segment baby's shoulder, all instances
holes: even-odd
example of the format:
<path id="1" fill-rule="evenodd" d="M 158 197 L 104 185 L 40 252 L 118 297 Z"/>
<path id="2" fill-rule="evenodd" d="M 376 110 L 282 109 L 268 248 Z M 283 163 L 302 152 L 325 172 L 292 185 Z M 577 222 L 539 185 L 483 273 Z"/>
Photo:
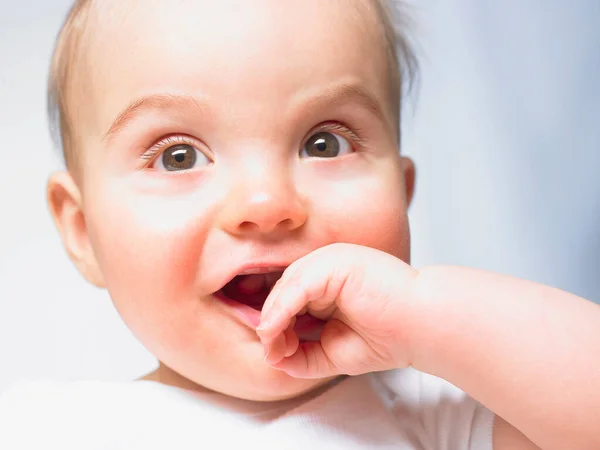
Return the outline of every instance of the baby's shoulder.
<path id="1" fill-rule="evenodd" d="M 373 374 L 372 383 L 390 412 L 407 433 L 416 437 L 422 448 L 452 448 L 491 449 L 494 414 L 466 393 L 444 379 L 409 368 Z"/>
<path id="2" fill-rule="evenodd" d="M 421 409 L 426 406 L 437 405 L 441 402 L 472 402 L 473 400 L 463 391 L 449 382 L 443 379 L 414 369 L 410 367 L 405 369 L 399 369 L 371 374 L 374 386 L 383 396 L 395 402 L 400 402 L 406 407 L 410 409 Z"/>

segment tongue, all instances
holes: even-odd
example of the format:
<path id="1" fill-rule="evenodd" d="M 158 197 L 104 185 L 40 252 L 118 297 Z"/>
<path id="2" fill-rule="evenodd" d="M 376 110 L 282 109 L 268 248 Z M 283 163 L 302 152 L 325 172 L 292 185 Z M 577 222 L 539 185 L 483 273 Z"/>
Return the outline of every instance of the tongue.
<path id="1" fill-rule="evenodd" d="M 272 272 L 274 273 L 242 275 L 236 277 L 222 289 L 222 293 L 229 298 L 238 302 L 248 305 L 257 310 L 261 310 L 264 303 L 271 289 L 277 281 L 282 276 L 282 272 Z"/>
<path id="2" fill-rule="evenodd" d="M 256 294 L 262 290 L 266 286 L 267 282 L 266 278 L 264 274 L 255 274 L 241 277 L 237 282 L 237 288 L 240 293 L 247 295 L 251 295 Z"/>
<path id="3" fill-rule="evenodd" d="M 239 276 L 234 279 L 224 287 L 222 291 L 224 295 L 233 300 L 251 307 L 257 310 L 261 310 L 264 303 L 269 293 L 267 280 L 264 274 L 252 274 L 254 275 Z"/>

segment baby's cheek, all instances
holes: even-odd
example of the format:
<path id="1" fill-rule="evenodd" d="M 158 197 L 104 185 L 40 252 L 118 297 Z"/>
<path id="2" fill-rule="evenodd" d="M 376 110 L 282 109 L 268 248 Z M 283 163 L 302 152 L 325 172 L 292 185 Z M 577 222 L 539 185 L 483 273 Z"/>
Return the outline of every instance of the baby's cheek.
<path id="1" fill-rule="evenodd" d="M 108 289 L 115 304 L 123 316 L 137 315 L 141 307 L 149 320 L 154 314 L 159 315 L 166 304 L 172 306 L 184 301 L 185 295 L 194 285 L 199 257 L 204 242 L 205 234 L 201 221 L 189 214 L 184 215 L 165 204 L 158 202 L 148 205 L 138 201 L 137 203 L 107 204 L 93 213 L 89 225 L 90 238 Z"/>
<path id="2" fill-rule="evenodd" d="M 341 241 L 362 245 L 378 249 L 391 254 L 409 263 L 410 255 L 410 243 L 408 222 L 400 208 L 393 208 L 389 207 L 380 209 L 376 208 L 372 205 L 367 204 L 362 206 L 361 214 L 362 218 L 351 221 L 348 227 L 344 228 L 340 233 L 339 237 Z"/>
<path id="3" fill-rule="evenodd" d="M 329 242 L 344 242 L 367 246 L 387 252 L 407 262 L 410 260 L 410 234 L 405 200 L 400 189 L 401 181 L 393 177 L 394 182 L 390 182 L 383 178 L 360 183 L 354 190 L 347 189 L 337 192 L 337 196 L 322 197 L 317 204 L 315 221 L 320 222 Z"/>

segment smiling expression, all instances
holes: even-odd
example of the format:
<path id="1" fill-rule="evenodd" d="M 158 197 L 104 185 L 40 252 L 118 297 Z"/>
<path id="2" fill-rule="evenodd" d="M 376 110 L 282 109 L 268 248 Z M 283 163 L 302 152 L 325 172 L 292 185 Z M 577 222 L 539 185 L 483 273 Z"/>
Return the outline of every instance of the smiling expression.
<path id="1" fill-rule="evenodd" d="M 258 400 L 272 400 L 296 396 L 327 380 L 296 380 L 265 365 L 263 349 L 252 325 L 243 320 L 232 306 L 215 295 L 236 275 L 251 268 L 282 267 L 326 244 L 344 242 L 370 246 L 409 261 L 408 195 L 412 166 L 398 152 L 396 117 L 389 94 L 387 53 L 374 11 L 365 1 L 271 0 L 182 1 L 146 0 L 142 2 L 116 2 L 110 9 L 111 20 L 91 20 L 95 35 L 89 42 L 84 71 L 90 82 L 81 86 L 76 124 L 81 174 L 79 185 L 86 238 L 94 255 L 86 263 L 95 266 L 117 309 L 136 337 L 160 360 L 163 368 L 199 385 L 237 397 Z"/>

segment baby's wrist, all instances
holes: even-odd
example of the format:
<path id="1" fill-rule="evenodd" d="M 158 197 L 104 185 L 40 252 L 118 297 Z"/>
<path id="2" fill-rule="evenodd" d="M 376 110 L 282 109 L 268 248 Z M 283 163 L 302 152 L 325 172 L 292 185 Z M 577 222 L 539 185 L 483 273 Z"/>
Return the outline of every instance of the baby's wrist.
<path id="1" fill-rule="evenodd" d="M 451 337 L 452 333 L 446 332 L 454 327 L 455 320 L 459 305 L 452 306 L 452 294 L 441 289 L 444 279 L 448 276 L 446 268 L 441 266 L 429 266 L 419 270 L 414 284 L 411 304 L 409 345 L 410 365 L 417 370 L 440 376 L 442 375 L 444 357 L 449 347 L 453 345 Z"/>

